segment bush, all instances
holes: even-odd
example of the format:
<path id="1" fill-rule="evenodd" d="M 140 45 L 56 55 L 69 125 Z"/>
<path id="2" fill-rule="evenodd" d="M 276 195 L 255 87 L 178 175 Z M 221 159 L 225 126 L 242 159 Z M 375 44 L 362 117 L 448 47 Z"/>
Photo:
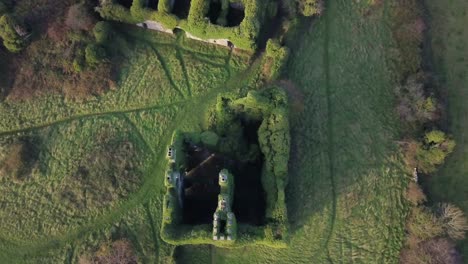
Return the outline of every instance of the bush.
<path id="1" fill-rule="evenodd" d="M 410 237 L 412 237 L 418 242 L 424 241 L 438 236 L 443 234 L 443 229 L 442 224 L 436 217 L 436 216 L 427 209 L 423 207 L 413 207 L 407 222 L 407 228 Z"/>
<path id="2" fill-rule="evenodd" d="M 11 52 L 17 53 L 22 50 L 25 46 L 25 42 L 23 38 L 24 32 L 21 27 L 16 20 L 10 14 L 6 14 L 0 17 L 0 36 L 3 40 L 4 46 Z M 21 36 L 20 33 L 18 33 L 21 32 Z"/>
<path id="3" fill-rule="evenodd" d="M 71 6 L 68 11 L 66 17 L 65 24 L 73 30 L 83 30 L 88 31 L 92 29 L 95 22 L 96 22 L 89 9 L 85 4 L 81 3 L 80 4 L 76 4 Z"/>
<path id="4" fill-rule="evenodd" d="M 323 12 L 324 6 L 324 4 L 322 0 L 296 0 L 296 1 L 298 8 L 299 13 L 305 16 L 310 16 L 319 15 Z"/>
<path id="5" fill-rule="evenodd" d="M 402 120 L 409 123 L 414 123 L 421 124 L 428 121 L 432 121 L 437 118 L 438 104 L 435 98 L 430 96 L 425 96 L 424 85 L 422 81 L 418 80 L 418 76 L 410 76 L 404 85 L 397 86 L 396 91 L 396 95 L 398 100 L 397 111 L 401 119 Z"/>
<path id="6" fill-rule="evenodd" d="M 453 264 L 462 263 L 460 254 L 456 250 L 454 243 L 446 239 L 440 238 L 432 239 L 422 243 L 412 248 L 405 249 L 401 252 L 400 259 L 400 263 L 405 264 Z"/>
<path id="7" fill-rule="evenodd" d="M 282 72 L 285 63 L 289 56 L 289 49 L 280 45 L 278 40 L 269 39 L 267 43 L 266 50 L 266 55 L 264 63 L 265 65 L 264 71 L 265 77 L 269 80 L 275 79 L 279 77 Z"/>
<path id="8" fill-rule="evenodd" d="M 211 131 L 206 131 L 201 134 L 201 140 L 203 144 L 209 147 L 211 147 L 213 148 L 217 146 L 219 139 L 218 135 L 215 133 Z"/>
<path id="9" fill-rule="evenodd" d="M 447 156 L 454 150 L 455 145 L 455 141 L 450 138 L 442 131 L 435 130 L 427 133 L 424 138 L 423 143 L 418 145 L 416 152 L 416 159 L 418 168 L 422 171 L 426 173 L 430 173 L 434 171 L 438 165 L 442 164 Z"/>
<path id="10" fill-rule="evenodd" d="M 48 25 L 47 32 L 47 36 L 53 41 L 57 43 L 63 43 L 66 39 L 67 41 L 67 36 L 68 30 L 66 26 L 64 26 L 62 22 L 58 20 Z"/>
<path id="11" fill-rule="evenodd" d="M 94 35 L 97 43 L 101 44 L 105 43 L 111 39 L 112 33 L 112 26 L 109 22 L 101 21 L 95 25 L 95 26 L 93 30 Z"/>
<path id="12" fill-rule="evenodd" d="M 439 216 L 442 222 L 445 231 L 449 237 L 455 240 L 461 240 L 465 238 L 465 234 L 468 229 L 468 222 L 461 209 L 453 205 L 449 204 L 443 204 L 439 206 Z"/>
<path id="13" fill-rule="evenodd" d="M 96 44 L 90 44 L 86 47 L 85 54 L 86 63 L 91 66 L 95 66 L 105 61 L 106 57 L 106 52 L 104 48 Z"/>
<path id="14" fill-rule="evenodd" d="M 410 183 L 407 190 L 406 195 L 407 200 L 409 201 L 415 206 L 419 205 L 426 201 L 426 196 L 422 190 L 417 183 L 413 182 L 410 182 Z"/>

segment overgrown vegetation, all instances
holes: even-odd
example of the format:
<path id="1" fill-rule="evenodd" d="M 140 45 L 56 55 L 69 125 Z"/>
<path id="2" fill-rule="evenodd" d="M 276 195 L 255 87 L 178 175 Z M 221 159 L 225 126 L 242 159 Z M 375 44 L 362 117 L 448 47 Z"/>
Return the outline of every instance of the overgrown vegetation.
<path id="1" fill-rule="evenodd" d="M 178 187 L 170 185 L 165 200 L 164 222 L 162 232 L 162 237 L 170 243 L 181 244 L 196 244 L 205 243 L 226 246 L 242 246 L 254 244 L 259 244 L 274 247 L 284 247 L 287 234 L 287 214 L 284 191 L 287 181 L 290 141 L 288 115 L 288 103 L 286 93 L 276 86 L 268 89 L 248 93 L 246 97 L 241 98 L 233 93 L 219 96 L 214 110 L 209 117 L 207 126 L 212 132 L 190 133 L 185 136 L 176 133 L 174 137 L 173 150 L 176 154 L 175 169 L 185 170 L 181 156 L 184 152 L 181 142 L 187 140 L 196 145 L 207 141 L 207 134 L 218 137 L 217 144 L 209 144 L 204 146 L 238 160 L 240 165 L 258 160 L 261 154 L 263 163 L 255 166 L 262 166 L 261 175 L 249 175 L 249 177 L 261 176 L 261 181 L 266 197 L 266 222 L 260 226 L 252 226 L 247 223 L 238 222 L 237 235 L 236 241 L 213 241 L 210 227 L 206 225 L 188 226 L 183 224 L 179 202 Z M 250 131 L 245 127 L 250 123 L 260 123 L 259 127 Z M 235 195 L 242 194 L 242 189 L 234 194 L 234 202 L 236 199 Z M 245 175 L 234 175 L 234 177 L 245 177 Z M 254 141 L 248 137 L 257 137 Z M 242 207 L 246 205 L 237 205 Z"/>
<path id="2" fill-rule="evenodd" d="M 148 8 L 145 1 L 141 0 L 133 0 L 130 10 L 113 1 L 104 1 L 98 9 L 101 16 L 107 19 L 133 24 L 147 20 L 151 20 L 159 22 L 167 29 L 171 30 L 178 27 L 195 36 L 204 39 L 229 39 L 236 47 L 252 51 L 257 47 L 258 36 L 267 19 L 276 16 L 277 2 L 270 0 L 265 1 L 255 0 L 245 0 L 239 1 L 245 9 L 245 16 L 240 25 L 232 27 L 227 27 L 210 23 L 209 20 L 205 19 L 209 11 L 210 1 L 200 0 L 194 0 L 190 2 L 190 11 L 187 17 L 180 18 L 171 13 L 169 1 L 159 1 L 158 7 L 157 11 Z M 225 5 L 229 6 L 232 1 L 227 1 Z"/>
<path id="3" fill-rule="evenodd" d="M 466 163 L 468 156 L 466 140 L 467 112 L 466 96 L 464 92 L 468 78 L 466 74 L 468 67 L 465 59 L 468 55 L 467 43 L 468 37 L 468 31 L 465 26 L 468 22 L 466 14 L 468 7 L 468 2 L 460 0 L 452 1 L 449 6 L 440 1 L 428 0 L 426 4 L 428 15 L 428 31 L 426 48 L 429 62 L 434 75 L 432 79 L 437 85 L 435 91 L 443 97 L 444 111 L 441 123 L 452 135 L 457 144 L 452 155 L 447 160 L 445 164 L 430 178 L 425 186 L 429 190 L 429 194 L 434 202 L 449 202 L 455 204 L 468 214 L 468 205 L 466 197 L 468 185 L 468 173 Z M 465 263 L 468 256 L 468 238 L 456 244 L 463 254 Z"/>
<path id="4" fill-rule="evenodd" d="M 397 71 L 397 80 L 402 84 L 395 89 L 398 101 L 397 110 L 404 128 L 403 134 L 404 140 L 402 144 L 407 166 L 409 171 L 413 170 L 413 177 L 415 181 L 425 182 L 425 178 L 419 178 L 418 175 L 426 175 L 435 173 L 437 169 L 453 151 L 456 144 L 452 137 L 436 127 L 442 127 L 440 120 L 444 109 L 439 102 L 445 99 L 437 99 L 434 87 L 428 73 L 423 73 L 422 56 L 423 39 L 426 33 L 426 23 L 422 15 L 423 9 L 419 1 L 396 1 L 393 5 L 391 14 L 393 18 L 392 30 L 395 41 L 395 49 L 391 57 Z M 436 209 L 434 205 L 423 203 L 426 199 L 417 183 L 411 183 L 407 195 L 413 207 L 407 221 L 406 228 L 408 232 L 407 245 L 401 254 L 401 263 L 458 263 L 460 257 L 452 241 L 463 239 L 467 230 L 466 221 L 461 210 L 451 205 L 444 205 Z"/>

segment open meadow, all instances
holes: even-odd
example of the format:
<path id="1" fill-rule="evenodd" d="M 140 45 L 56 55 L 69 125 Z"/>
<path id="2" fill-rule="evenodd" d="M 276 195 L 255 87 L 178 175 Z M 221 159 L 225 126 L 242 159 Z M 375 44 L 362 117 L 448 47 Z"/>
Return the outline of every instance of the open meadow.
<path id="1" fill-rule="evenodd" d="M 387 6 L 379 6 L 369 12 L 353 1 L 329 0 L 327 4 L 325 14 L 314 22 L 302 21 L 303 29 L 294 40 L 299 42 L 291 43 L 292 57 L 287 67 L 287 81 L 280 82 L 291 94 L 292 144 L 289 183 L 286 190 L 287 203 L 290 225 L 289 248 L 274 250 L 266 247 L 249 247 L 233 250 L 205 246 L 176 248 L 176 260 L 183 263 L 398 263 L 405 236 L 404 224 L 409 207 L 403 196 L 409 179 L 394 142 L 399 137 L 398 120 L 394 117 L 393 90 L 395 83 L 394 76 L 385 59 L 387 50 L 392 44 L 388 26 Z"/>
<path id="2" fill-rule="evenodd" d="M 0 103 L 0 148 L 2 169 L 0 178 L 0 263 L 90 263 L 92 258 L 105 258 L 130 244 L 141 263 L 396 263 L 405 241 L 405 222 L 410 206 L 404 195 L 410 178 L 396 143 L 400 134 L 399 122 L 394 111 L 396 74 L 388 58 L 395 43 L 391 33 L 389 18 L 390 2 L 368 6 L 357 0 L 327 0 L 324 14 L 319 18 L 299 20 L 295 34 L 286 41 L 292 52 L 281 81 L 274 82 L 287 91 L 290 99 L 291 153 L 289 168 L 289 181 L 285 191 L 289 225 L 288 248 L 274 249 L 264 246 L 254 246 L 230 249 L 204 245 L 173 246 L 164 242 L 160 235 L 162 217 L 167 147 L 175 130 L 200 132 L 206 129 L 207 114 L 221 92 L 243 93 L 258 88 L 262 57 L 187 39 L 180 34 L 170 35 L 114 23 L 115 34 L 111 42 L 114 63 L 120 64 L 114 88 L 100 95 L 74 101 L 61 93 L 48 93 L 25 100 L 5 100 Z M 28 169 L 15 171 L 19 164 Z"/>

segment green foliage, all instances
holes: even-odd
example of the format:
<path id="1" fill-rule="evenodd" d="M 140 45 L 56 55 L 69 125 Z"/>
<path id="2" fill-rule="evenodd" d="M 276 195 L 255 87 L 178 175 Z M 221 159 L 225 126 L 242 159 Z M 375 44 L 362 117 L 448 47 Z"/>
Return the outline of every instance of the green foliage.
<path id="1" fill-rule="evenodd" d="M 427 209 L 423 207 L 414 207 L 411 212 L 408 220 L 407 221 L 407 227 L 411 237 L 412 236 L 415 237 L 419 242 L 423 241 L 442 235 L 444 230 L 443 229 L 442 222 L 432 213 Z"/>
<path id="2" fill-rule="evenodd" d="M 301 15 L 308 16 L 320 15 L 323 11 L 324 7 L 323 0 L 295 0 L 298 6 L 298 10 Z"/>
<path id="3" fill-rule="evenodd" d="M 86 63 L 91 66 L 95 66 L 105 61 L 107 55 L 105 50 L 103 47 L 96 44 L 90 44 L 86 47 L 85 51 L 85 55 Z"/>
<path id="4" fill-rule="evenodd" d="M 274 80 L 278 78 L 282 74 L 283 68 L 289 56 L 289 49 L 280 45 L 278 40 L 269 39 L 267 43 L 266 49 L 265 60 L 265 66 L 270 71 L 267 73 L 267 80 Z"/>
<path id="5" fill-rule="evenodd" d="M 107 43 L 110 39 L 111 41 L 112 37 L 113 31 L 112 26 L 109 22 L 101 21 L 95 25 L 95 26 L 93 30 L 94 36 L 98 44 L 102 44 Z"/>
<path id="6" fill-rule="evenodd" d="M 133 17 L 129 10 L 124 7 L 120 5 L 107 2 L 106 4 L 101 5 L 98 7 L 96 9 L 103 18 L 107 19 L 131 24 L 135 24 L 141 21 Z"/>
<path id="7" fill-rule="evenodd" d="M 0 16 L 8 12 L 9 10 L 8 6 L 4 3 L 0 1 Z"/>
<path id="8" fill-rule="evenodd" d="M 8 14 L 5 14 L 0 17 L 0 36 L 3 40 L 4 46 L 11 52 L 17 53 L 21 51 L 25 46 L 25 42 L 22 36 L 20 36 L 17 30 L 20 26 L 14 17 Z"/>
<path id="9" fill-rule="evenodd" d="M 418 164 L 418 168 L 422 171 L 426 173 L 430 173 L 436 170 L 437 166 L 442 164 L 448 155 L 454 151 L 455 145 L 455 141 L 446 135 L 443 131 L 434 130 L 433 131 L 427 132 L 424 137 L 423 143 L 419 145 L 416 153 L 416 157 Z"/>
<path id="10" fill-rule="evenodd" d="M 219 139 L 218 135 L 215 132 L 211 131 L 206 131 L 201 134 L 201 142 L 205 145 L 211 148 L 213 148 L 217 146 Z"/>

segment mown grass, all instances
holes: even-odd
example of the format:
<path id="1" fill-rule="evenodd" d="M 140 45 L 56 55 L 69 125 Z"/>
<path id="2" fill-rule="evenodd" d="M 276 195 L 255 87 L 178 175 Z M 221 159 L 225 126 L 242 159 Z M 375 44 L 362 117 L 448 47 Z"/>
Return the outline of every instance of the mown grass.
<path id="1" fill-rule="evenodd" d="M 289 249 L 273 250 L 262 247 L 248 247 L 236 250 L 211 248 L 212 263 L 399 263 L 399 250 L 403 247 L 405 234 L 403 225 L 408 209 L 403 197 L 407 181 L 407 175 L 394 143 L 398 136 L 398 120 L 394 117 L 392 93 L 395 81 L 386 61 L 386 52 L 393 41 L 387 24 L 386 7 L 377 8 L 368 16 L 351 1 L 329 0 L 324 16 L 314 22 L 304 21 L 305 30 L 298 45 L 292 45 L 292 57 L 286 71 L 292 83 L 286 83 L 292 99 L 292 147 L 289 182 L 286 193 L 291 230 Z M 205 248 L 199 253 L 190 248 L 180 251 L 201 258 L 206 255 Z M 181 264 L 189 257 L 184 256 L 179 259 Z"/>
<path id="2" fill-rule="evenodd" d="M 468 2 L 460 0 L 454 0 L 443 3 L 439 1 L 427 0 L 426 4 L 429 12 L 430 32 L 430 40 L 436 79 L 441 88 L 439 92 L 446 98 L 447 124 L 450 131 L 453 135 L 457 145 L 454 152 L 447 160 L 446 164 L 430 180 L 428 185 L 431 196 L 435 202 L 452 202 L 464 210 L 465 214 L 468 214 L 468 136 L 466 132 L 468 128 L 467 103 L 468 95 L 466 91 L 468 87 L 468 31 L 466 27 L 468 20 Z M 466 259 L 468 256 L 468 240 L 464 240 L 461 244 L 462 252 Z"/>

